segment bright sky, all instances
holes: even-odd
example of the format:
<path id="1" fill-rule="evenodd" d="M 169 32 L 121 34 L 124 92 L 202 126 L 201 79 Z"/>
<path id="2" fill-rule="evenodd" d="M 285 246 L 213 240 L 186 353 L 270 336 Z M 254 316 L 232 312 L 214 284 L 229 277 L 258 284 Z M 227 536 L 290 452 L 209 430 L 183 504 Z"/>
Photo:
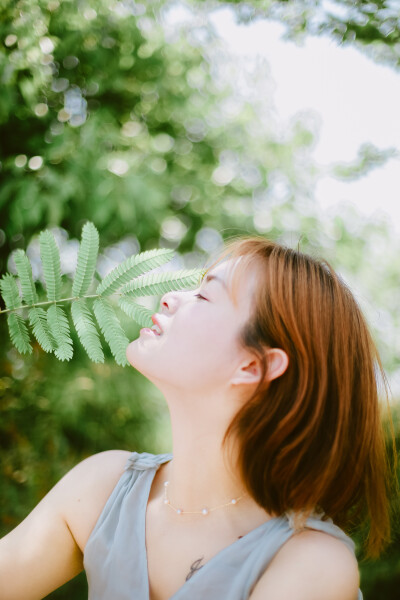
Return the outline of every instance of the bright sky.
<path id="1" fill-rule="evenodd" d="M 288 121 L 298 112 L 308 110 L 319 113 L 321 122 L 318 142 L 314 150 L 314 157 L 321 166 L 344 161 L 353 161 L 361 144 L 368 142 L 380 149 L 395 147 L 400 153 L 400 75 L 392 69 L 374 62 L 352 46 L 340 47 L 328 37 L 308 37 L 302 46 L 280 39 L 285 28 L 280 24 L 261 20 L 250 24 L 236 25 L 232 10 L 224 8 L 213 13 L 211 19 L 218 33 L 226 42 L 232 53 L 252 57 L 261 56 L 267 59 L 271 69 L 266 77 L 271 77 L 275 83 L 274 101 L 277 114 L 281 121 Z M 316 198 L 323 209 L 346 200 L 353 202 L 364 214 L 370 217 L 380 210 L 387 213 L 396 230 L 400 235 L 400 158 L 396 158 L 354 182 L 344 182 L 328 177 L 323 177 L 317 185 Z"/>

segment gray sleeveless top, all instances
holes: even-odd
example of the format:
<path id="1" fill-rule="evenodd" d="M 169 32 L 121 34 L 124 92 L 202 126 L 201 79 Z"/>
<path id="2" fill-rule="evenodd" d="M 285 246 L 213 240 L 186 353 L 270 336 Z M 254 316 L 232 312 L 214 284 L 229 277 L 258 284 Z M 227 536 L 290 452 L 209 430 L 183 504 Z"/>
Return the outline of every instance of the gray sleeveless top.
<path id="1" fill-rule="evenodd" d="M 87 542 L 84 553 L 84 562 L 89 588 L 89 600 L 149 600 L 148 568 L 145 541 L 145 515 L 152 482 L 159 466 L 172 459 L 172 454 L 154 454 L 133 452 L 129 458 L 124 472 L 110 496 Z M 234 600 L 247 600 L 254 586 L 274 556 L 282 546 L 294 533 L 290 518 L 285 515 L 268 520 L 217 553 L 200 569 L 172 596 L 170 600 L 220 600 L 225 597 Z M 344 532 L 330 521 L 315 517 L 307 519 L 306 527 L 325 532 L 341 540 L 354 552 L 354 543 Z M 358 600 L 363 600 L 359 590 Z"/>

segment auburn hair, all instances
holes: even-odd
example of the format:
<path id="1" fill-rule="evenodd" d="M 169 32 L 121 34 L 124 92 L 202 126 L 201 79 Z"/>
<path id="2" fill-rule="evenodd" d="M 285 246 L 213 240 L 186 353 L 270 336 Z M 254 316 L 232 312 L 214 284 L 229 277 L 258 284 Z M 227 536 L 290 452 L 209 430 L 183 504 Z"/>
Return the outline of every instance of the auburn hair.
<path id="1" fill-rule="evenodd" d="M 391 471 L 386 452 L 379 394 L 380 388 L 387 395 L 387 384 L 379 356 L 361 311 L 352 293 L 328 263 L 261 237 L 233 239 L 209 269 L 226 259 L 236 259 L 232 282 L 234 295 L 242 273 L 254 267 L 258 269 L 253 313 L 241 332 L 239 342 L 260 357 L 263 375 L 255 392 L 241 407 L 227 428 L 223 441 L 224 448 L 229 439 L 235 439 L 238 449 L 236 466 L 247 490 L 259 505 L 269 513 L 280 515 L 290 511 L 302 516 L 321 510 L 345 531 L 353 531 L 358 524 L 367 525 L 366 556 L 377 556 L 389 540 L 390 530 L 388 487 Z M 267 347 L 284 349 L 289 358 L 289 365 L 283 375 L 269 382 L 265 378 L 268 366 L 265 351 Z"/>

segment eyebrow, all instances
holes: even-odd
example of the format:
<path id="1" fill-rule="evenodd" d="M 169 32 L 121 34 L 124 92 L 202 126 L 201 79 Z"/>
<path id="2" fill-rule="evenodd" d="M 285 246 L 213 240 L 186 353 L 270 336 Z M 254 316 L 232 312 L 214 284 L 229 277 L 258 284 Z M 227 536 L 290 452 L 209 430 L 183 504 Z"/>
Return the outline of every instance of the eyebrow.
<path id="1" fill-rule="evenodd" d="M 207 283 L 213 280 L 215 280 L 222 284 L 222 285 L 227 292 L 228 290 L 225 281 L 215 275 L 212 275 L 210 274 L 206 276 L 203 281 L 204 281 Z"/>

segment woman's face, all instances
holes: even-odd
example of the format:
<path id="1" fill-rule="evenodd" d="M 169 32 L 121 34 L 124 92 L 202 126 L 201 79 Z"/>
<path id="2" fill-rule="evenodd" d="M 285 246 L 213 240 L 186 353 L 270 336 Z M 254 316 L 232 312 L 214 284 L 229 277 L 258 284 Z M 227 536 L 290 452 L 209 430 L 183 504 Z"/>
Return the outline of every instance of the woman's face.
<path id="1" fill-rule="evenodd" d="M 219 264 L 207 274 L 198 290 L 166 293 L 161 299 L 159 312 L 154 315 L 162 330 L 161 335 L 142 329 L 139 338 L 129 344 L 126 353 L 129 363 L 161 388 L 165 385 L 191 390 L 195 387 L 198 391 L 226 389 L 228 383 L 244 357 L 244 349 L 238 344 L 238 334 L 251 315 L 252 301 L 255 283 L 255 270 L 242 275 L 238 286 L 237 303 L 234 304 L 229 289 L 232 270 L 236 264 L 231 260 Z"/>

